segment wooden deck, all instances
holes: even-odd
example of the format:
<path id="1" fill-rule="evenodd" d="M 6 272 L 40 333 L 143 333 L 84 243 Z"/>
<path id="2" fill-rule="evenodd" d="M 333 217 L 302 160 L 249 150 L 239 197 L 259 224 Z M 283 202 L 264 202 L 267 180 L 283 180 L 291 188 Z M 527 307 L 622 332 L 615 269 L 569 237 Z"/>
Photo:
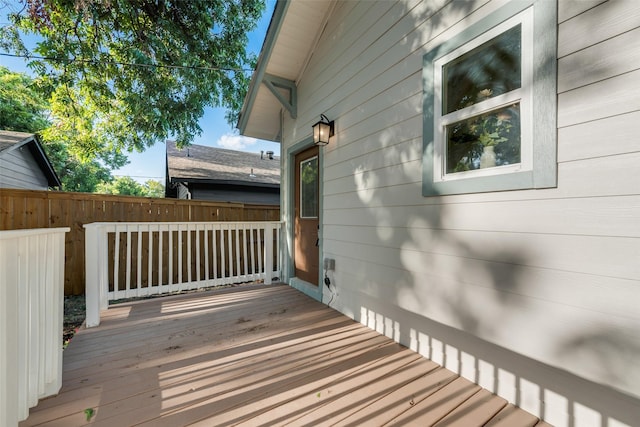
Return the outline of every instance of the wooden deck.
<path id="1" fill-rule="evenodd" d="M 300 425 L 380 426 L 388 424 L 426 426 L 543 426 L 536 417 L 512 406 L 502 399 L 287 286 L 253 285 L 147 300 L 113 306 L 104 314 L 101 327 L 79 331 L 64 353 L 63 388 L 58 396 L 43 400 L 19 426 L 71 426 L 90 425 L 115 427 L 136 425 L 155 426 L 253 426 Z M 94 412 L 88 422 L 86 411 Z"/>

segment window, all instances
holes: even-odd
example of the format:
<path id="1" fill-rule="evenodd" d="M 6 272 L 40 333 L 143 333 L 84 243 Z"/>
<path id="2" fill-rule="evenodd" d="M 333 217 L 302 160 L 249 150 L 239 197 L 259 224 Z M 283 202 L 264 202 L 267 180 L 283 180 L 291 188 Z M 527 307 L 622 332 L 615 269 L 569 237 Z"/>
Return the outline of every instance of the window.
<path id="1" fill-rule="evenodd" d="M 526 117 L 531 94 L 523 87 L 530 87 L 530 72 L 523 80 L 523 68 L 527 71 L 530 67 L 522 67 L 523 24 L 530 24 L 530 18 L 524 23 L 518 20 L 510 23 L 516 25 L 465 53 L 465 49 L 461 48 L 435 62 L 436 103 L 442 104 L 442 108 L 436 110 L 436 115 L 441 111 L 441 116 L 436 118 L 441 124 L 437 129 L 437 138 L 443 142 L 438 145 L 438 155 L 444 158 L 443 168 L 435 179 L 458 178 L 464 172 L 497 167 L 521 165 L 523 151 L 527 152 L 528 139 L 522 137 L 521 116 Z M 487 36 L 499 31 L 504 26 L 499 26 Z M 525 37 L 525 45 L 530 44 L 530 37 Z M 473 44 L 481 42 L 484 37 Z"/>
<path id="2" fill-rule="evenodd" d="M 556 2 L 541 0 L 525 2 L 516 1 L 509 3 L 479 22 L 433 49 L 424 56 L 423 80 L 425 84 L 424 109 L 424 143 L 423 192 L 424 196 L 550 187 L 556 186 Z"/>
<path id="3" fill-rule="evenodd" d="M 300 162 L 300 207 L 301 211 L 300 216 L 302 218 L 318 218 L 318 157 L 315 156 Z"/>

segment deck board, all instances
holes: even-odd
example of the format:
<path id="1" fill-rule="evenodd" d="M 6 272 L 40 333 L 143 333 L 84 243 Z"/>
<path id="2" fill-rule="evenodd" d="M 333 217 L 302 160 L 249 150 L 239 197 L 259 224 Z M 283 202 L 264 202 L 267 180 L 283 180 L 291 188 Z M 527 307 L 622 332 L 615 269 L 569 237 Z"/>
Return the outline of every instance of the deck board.
<path id="1" fill-rule="evenodd" d="M 518 425 L 524 427 L 534 427 L 539 421 L 539 419 L 530 413 L 523 411 L 511 404 L 508 404 L 494 417 L 484 427 L 508 427 L 514 425 Z"/>
<path id="2" fill-rule="evenodd" d="M 184 426 L 240 425 L 247 426 L 319 426 L 404 425 L 479 426 L 488 422 L 493 425 L 533 426 L 538 419 L 464 379 L 368 328 L 284 285 L 246 285 L 238 287 L 118 304 L 103 313 L 101 327 L 79 331 L 64 353 L 63 387 L 59 395 L 43 400 L 19 426 Z M 95 411 L 89 422 L 84 411 L 89 408 Z"/>
<path id="3" fill-rule="evenodd" d="M 430 368 L 422 364 L 420 356 L 407 350 L 394 353 L 378 360 L 374 364 L 351 375 L 317 388 L 312 392 L 297 398 L 263 415 L 251 420 L 259 425 L 269 422 L 273 425 L 291 425 L 295 426 L 310 425 L 320 426 L 333 424 L 350 412 L 354 412 L 375 399 L 388 393 L 390 389 L 394 389 L 413 380 L 418 376 L 423 375 L 425 370 Z M 433 370 L 437 368 L 436 364 L 431 361 Z M 379 386 L 384 382 L 384 387 Z"/>
<path id="4" fill-rule="evenodd" d="M 362 425 L 384 425 L 392 422 L 395 418 L 412 409 L 415 404 L 426 398 L 439 390 L 457 378 L 457 375 L 452 372 L 442 368 L 430 371 L 405 385 L 387 393 L 381 398 L 377 400 L 372 399 L 367 401 L 363 408 L 350 414 L 333 425 L 348 427 L 354 427 Z"/>

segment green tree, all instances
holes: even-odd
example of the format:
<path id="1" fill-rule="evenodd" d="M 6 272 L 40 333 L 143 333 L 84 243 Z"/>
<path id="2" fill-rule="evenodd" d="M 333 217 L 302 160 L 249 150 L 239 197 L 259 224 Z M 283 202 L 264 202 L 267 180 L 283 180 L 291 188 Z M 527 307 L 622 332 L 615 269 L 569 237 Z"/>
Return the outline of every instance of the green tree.
<path id="1" fill-rule="evenodd" d="M 8 68 L 0 66 L 0 129 L 22 132 L 37 133 L 44 129 L 50 125 L 45 100 L 37 89 L 34 81 L 24 74 L 11 72 Z"/>
<path id="2" fill-rule="evenodd" d="M 264 0 L 121 0 L 117 1 L 55 0 L 23 0 L 23 10 L 9 15 L 12 24 L 0 29 L 0 47 L 22 55 L 38 54 L 42 59 L 33 59 L 29 65 L 40 78 L 40 86 L 50 98 L 54 125 L 44 133 L 47 138 L 71 141 L 70 150 L 82 158 L 91 158 L 101 152 L 120 153 L 126 150 L 142 150 L 158 141 L 175 136 L 179 146 L 188 145 L 201 131 L 198 122 L 207 106 L 228 107 L 227 119 L 234 122 L 241 107 L 250 76 L 248 72 L 255 65 L 255 56 L 246 52 L 247 32 L 254 28 L 264 9 Z M 21 39 L 22 34 L 34 34 L 42 37 L 33 53 L 27 51 Z"/>
<path id="3" fill-rule="evenodd" d="M 96 192 L 104 194 L 125 195 L 144 197 L 164 198 L 164 186 L 158 181 L 152 180 L 148 180 L 142 185 L 130 177 L 126 176 L 122 177 L 119 177 L 109 182 L 105 182 L 98 185 Z"/>
<path id="4" fill-rule="evenodd" d="M 144 185 L 145 191 L 145 195 L 148 197 L 160 198 L 164 198 L 165 194 L 165 188 L 163 184 L 159 181 L 153 180 L 147 180 Z"/>
<path id="5" fill-rule="evenodd" d="M 145 191 L 144 187 L 132 178 L 127 176 L 119 177 L 109 182 L 106 182 L 99 184 L 95 192 L 103 194 L 123 195 L 138 196 L 144 196 Z"/>
<path id="6" fill-rule="evenodd" d="M 42 96 L 37 87 L 37 82 L 25 74 L 13 72 L 6 68 L 0 66 L 0 129 L 31 133 L 48 134 L 47 129 L 51 126 L 49 105 Z M 45 136 L 41 140 L 45 151 L 62 182 L 62 190 L 80 192 L 94 192 L 99 183 L 112 180 L 110 169 L 97 160 L 81 161 L 68 150 L 66 141 L 59 139 L 51 139 Z M 126 163 L 126 157 L 119 155 L 109 154 L 108 163 L 115 167 L 120 167 Z"/>
<path id="7" fill-rule="evenodd" d="M 78 158 L 69 151 L 66 144 L 62 142 L 50 141 L 44 140 L 44 145 L 46 152 L 63 184 L 62 191 L 79 192 L 86 192 L 91 193 L 95 192 L 100 184 L 113 180 L 110 168 L 102 165 L 98 160 L 82 160 Z"/>

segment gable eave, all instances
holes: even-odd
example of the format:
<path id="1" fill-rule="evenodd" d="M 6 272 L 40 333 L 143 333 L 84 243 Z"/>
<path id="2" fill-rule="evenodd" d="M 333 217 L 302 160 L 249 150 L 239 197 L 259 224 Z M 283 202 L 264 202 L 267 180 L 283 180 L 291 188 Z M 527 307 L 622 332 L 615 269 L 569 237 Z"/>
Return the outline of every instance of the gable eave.
<path id="1" fill-rule="evenodd" d="M 56 187 L 61 188 L 62 184 L 42 146 L 38 140 L 37 135 L 30 133 L 7 131 L 0 131 L 0 154 L 6 154 L 22 147 L 27 147 L 47 180 L 48 186 L 52 188 Z"/>
<path id="2" fill-rule="evenodd" d="M 267 80 L 274 77 L 296 84 L 305 67 L 319 37 L 326 24 L 327 16 L 334 2 L 328 1 L 307 2 L 301 1 L 279 0 L 276 4 L 271 22 L 243 105 L 237 127 L 242 135 L 276 142 L 280 142 L 280 113 L 285 109 L 285 114 L 291 114 L 269 87 Z M 295 96 L 284 90 L 282 96 Z M 295 98 L 290 101 L 295 105 Z"/>

